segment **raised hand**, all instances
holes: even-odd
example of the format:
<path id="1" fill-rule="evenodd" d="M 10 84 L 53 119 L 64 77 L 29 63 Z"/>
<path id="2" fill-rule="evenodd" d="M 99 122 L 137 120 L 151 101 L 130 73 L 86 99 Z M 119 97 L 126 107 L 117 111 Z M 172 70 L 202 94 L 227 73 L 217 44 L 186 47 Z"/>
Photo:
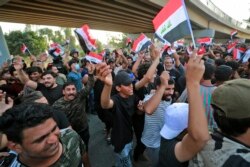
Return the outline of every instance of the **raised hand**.
<path id="1" fill-rule="evenodd" d="M 119 55 L 123 55 L 122 49 L 116 49 L 117 54 Z"/>
<path id="2" fill-rule="evenodd" d="M 104 82 L 107 85 L 112 86 L 113 83 L 112 78 L 110 66 L 105 63 L 100 63 L 96 65 L 96 74 L 97 78 Z"/>
<path id="3" fill-rule="evenodd" d="M 7 99 L 7 104 L 6 102 L 5 98 L 6 100 L 6 93 L 4 93 L 1 89 L 0 91 L 0 117 L 7 109 L 8 111 L 8 109 L 13 107 L 13 98 L 12 100 L 9 96 Z"/>
<path id="4" fill-rule="evenodd" d="M 150 55 L 152 60 L 156 60 L 155 59 L 160 57 L 160 50 L 156 47 L 155 46 L 153 43 L 150 47 Z"/>
<path id="5" fill-rule="evenodd" d="M 15 60 L 13 63 L 14 67 L 17 71 L 23 69 L 23 62 L 19 60 Z"/>
<path id="6" fill-rule="evenodd" d="M 197 49 L 195 49 L 191 55 L 187 64 L 186 75 L 186 79 L 187 83 L 200 83 L 200 81 L 202 78 L 205 70 L 204 61 L 203 62 L 202 57 L 197 55 Z"/>
<path id="7" fill-rule="evenodd" d="M 163 71 L 161 75 L 160 74 L 161 85 L 164 85 L 162 86 L 167 87 L 168 86 L 168 82 L 169 78 L 170 78 L 169 73 L 168 71 Z"/>

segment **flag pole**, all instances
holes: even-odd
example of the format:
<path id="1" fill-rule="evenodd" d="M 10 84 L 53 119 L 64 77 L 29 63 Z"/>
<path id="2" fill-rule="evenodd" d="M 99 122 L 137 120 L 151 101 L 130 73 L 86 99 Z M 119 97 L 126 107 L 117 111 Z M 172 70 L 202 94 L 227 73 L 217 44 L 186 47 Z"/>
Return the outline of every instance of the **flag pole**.
<path id="1" fill-rule="evenodd" d="M 189 30 L 190 28 L 190 32 L 193 44 L 194 48 L 196 48 L 196 43 L 195 42 L 193 33 L 192 28 L 189 17 L 187 12 L 186 7 L 184 0 L 182 0 L 182 3 L 185 9 L 185 13 L 188 19 L 187 19 Z"/>
<path id="2" fill-rule="evenodd" d="M 28 48 L 27 49 L 27 50 L 30 56 L 32 55 Z"/>

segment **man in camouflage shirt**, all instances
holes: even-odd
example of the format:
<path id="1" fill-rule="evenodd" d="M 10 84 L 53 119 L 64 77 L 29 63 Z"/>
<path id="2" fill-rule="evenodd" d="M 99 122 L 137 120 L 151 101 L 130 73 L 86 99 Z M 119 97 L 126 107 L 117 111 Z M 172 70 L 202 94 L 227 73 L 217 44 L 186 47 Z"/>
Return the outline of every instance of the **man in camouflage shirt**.
<path id="1" fill-rule="evenodd" d="M 85 148 L 84 143 L 76 132 L 69 128 L 64 130 L 60 131 L 57 125 L 52 116 L 53 108 L 46 104 L 32 103 L 28 104 L 26 103 L 13 108 L 6 111 L 0 118 L 0 130 L 7 135 L 8 141 L 8 148 L 16 152 L 16 156 L 6 157 L 6 161 L 2 162 L 1 166 L 22 167 L 34 166 L 39 167 L 49 166 L 56 167 L 81 167 L 87 163 L 84 158 Z M 10 164 L 5 164 L 8 162 Z"/>
<path id="2" fill-rule="evenodd" d="M 189 163 L 189 167 L 249 167 L 250 165 L 250 107 L 249 103 L 250 95 L 250 80 L 244 79 L 235 79 L 237 80 L 228 81 L 221 85 L 213 92 L 211 104 L 214 110 L 214 118 L 220 130 L 216 131 L 212 134 L 211 133 L 211 138 L 203 149 Z"/>
<path id="3" fill-rule="evenodd" d="M 89 130 L 87 116 L 85 109 L 86 109 L 85 104 L 86 106 L 86 100 L 88 100 L 88 96 L 90 91 L 94 85 L 94 77 L 93 75 L 94 67 L 92 63 L 89 68 L 89 74 L 88 81 L 86 87 L 81 90 L 81 91 L 77 93 L 77 90 L 75 84 L 71 82 L 68 82 L 63 85 L 63 92 L 62 92 L 64 96 L 56 101 L 53 105 L 54 108 L 65 113 L 72 127 L 80 136 L 84 142 L 86 146 L 86 151 L 88 151 L 88 144 L 90 136 L 89 135 Z"/>

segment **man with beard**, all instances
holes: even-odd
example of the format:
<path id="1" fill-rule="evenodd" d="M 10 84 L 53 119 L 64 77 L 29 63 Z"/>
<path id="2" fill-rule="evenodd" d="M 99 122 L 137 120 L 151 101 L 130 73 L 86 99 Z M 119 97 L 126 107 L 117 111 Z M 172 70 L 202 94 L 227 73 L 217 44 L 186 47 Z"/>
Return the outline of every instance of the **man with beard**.
<path id="1" fill-rule="evenodd" d="M 63 166 L 74 166 L 74 167 L 86 165 L 84 157 L 85 149 L 84 143 L 76 132 L 69 128 L 60 131 L 53 117 L 53 108 L 46 104 L 36 103 L 26 103 L 10 109 L 5 112 L 0 118 L 0 131 L 7 135 L 8 141 L 7 145 L 9 149 L 13 150 L 18 155 L 13 157 L 7 161 L 2 162 L 11 164 L 1 164 L 1 166 L 26 167 L 29 166 L 43 167 L 44 166 L 52 166 L 56 167 Z"/>
<path id="2" fill-rule="evenodd" d="M 144 98 L 144 111 L 146 112 L 145 117 L 144 127 L 141 140 L 142 142 L 146 147 L 145 153 L 150 160 L 152 164 L 152 167 L 156 167 L 158 163 L 158 157 L 160 146 L 160 141 L 161 137 L 160 135 L 160 131 L 164 124 L 164 113 L 166 108 L 170 105 L 172 100 L 171 96 L 173 95 L 174 91 L 174 81 L 171 77 L 170 79 L 168 72 L 164 71 L 165 72 L 162 72 L 161 76 L 156 78 L 156 84 L 157 88 L 156 92 L 152 93 L 148 95 Z"/>
<path id="3" fill-rule="evenodd" d="M 55 74 L 51 71 L 46 71 L 42 74 L 42 78 L 44 81 L 44 83 L 38 83 L 33 81 L 29 79 L 25 72 L 23 71 L 22 67 L 22 63 L 18 62 L 15 62 L 14 66 L 18 74 L 18 76 L 22 83 L 26 85 L 25 86 L 29 87 L 35 90 L 41 91 L 51 106 L 58 98 L 62 97 L 62 86 L 57 84 L 56 83 Z"/>
<path id="4" fill-rule="evenodd" d="M 88 96 L 90 91 L 94 85 L 94 78 L 93 74 L 94 70 L 94 66 L 92 63 L 88 68 L 89 76 L 87 84 L 80 92 L 77 92 L 76 85 L 72 82 L 68 82 L 63 85 L 63 89 L 62 92 L 64 96 L 56 101 L 53 105 L 54 108 L 64 112 L 66 115 L 72 127 L 80 136 L 84 142 L 86 146 L 86 151 L 88 151 L 88 144 L 90 136 L 89 135 L 89 130 L 87 117 L 85 104 L 86 106 L 86 100 L 88 100 Z M 86 156 L 87 158 L 87 153 Z"/>

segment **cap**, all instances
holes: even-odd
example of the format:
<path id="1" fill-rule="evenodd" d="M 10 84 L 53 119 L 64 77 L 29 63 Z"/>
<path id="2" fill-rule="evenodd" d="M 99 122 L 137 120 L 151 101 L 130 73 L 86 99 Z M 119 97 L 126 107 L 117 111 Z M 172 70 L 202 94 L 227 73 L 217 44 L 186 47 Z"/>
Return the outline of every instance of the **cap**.
<path id="1" fill-rule="evenodd" d="M 115 86 L 125 85 L 126 86 L 130 85 L 133 81 L 134 80 L 133 75 L 131 75 L 127 72 L 123 70 L 119 71 L 115 77 L 114 82 Z"/>
<path id="2" fill-rule="evenodd" d="M 76 49 L 72 49 L 70 52 L 70 56 L 73 56 L 75 54 L 73 53 L 78 53 L 79 54 L 78 50 Z"/>
<path id="3" fill-rule="evenodd" d="M 187 128 L 188 124 L 188 104 L 186 103 L 173 103 L 172 105 L 168 106 L 165 112 L 165 123 L 163 127 L 160 132 L 161 136 L 166 139 L 172 139 L 178 136 L 183 130 Z"/>
<path id="4" fill-rule="evenodd" d="M 214 111 L 218 113 L 218 115 L 228 117 L 226 118 L 241 119 L 246 118 L 250 118 L 250 106 L 249 102 L 250 96 L 250 80 L 246 79 L 236 79 L 234 80 L 228 81 L 216 88 L 213 93 L 212 96 L 211 104 L 220 109 L 221 110 L 216 110 Z"/>
<path id="5" fill-rule="evenodd" d="M 226 65 L 221 65 L 217 67 L 215 71 L 215 79 L 219 81 L 227 81 L 229 80 L 231 75 L 232 75 L 233 71 L 231 67 Z"/>
<path id="6" fill-rule="evenodd" d="M 116 61 L 112 58 L 110 58 L 107 60 L 107 64 L 114 63 Z"/>

